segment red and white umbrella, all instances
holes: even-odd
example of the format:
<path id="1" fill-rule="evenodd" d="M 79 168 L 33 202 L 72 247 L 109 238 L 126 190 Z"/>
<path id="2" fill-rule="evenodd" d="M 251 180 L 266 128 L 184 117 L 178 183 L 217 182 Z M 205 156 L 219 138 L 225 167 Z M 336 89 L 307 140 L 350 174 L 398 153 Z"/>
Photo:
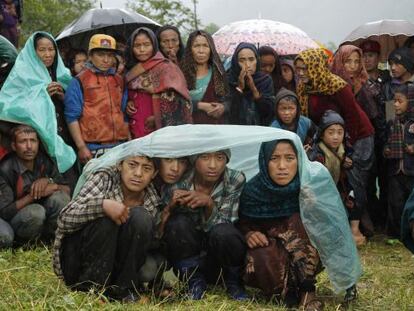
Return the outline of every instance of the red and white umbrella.
<path id="1" fill-rule="evenodd" d="M 217 50 L 220 55 L 229 56 L 233 54 L 235 49 L 240 42 L 247 42 L 252 43 L 259 47 L 264 45 L 271 46 L 279 55 L 288 55 L 297 54 L 304 50 L 311 48 L 316 48 L 319 46 L 305 32 L 298 28 L 289 24 L 275 21 L 260 19 L 255 19 L 251 20 L 239 21 L 224 26 L 215 33 L 213 37 Z"/>

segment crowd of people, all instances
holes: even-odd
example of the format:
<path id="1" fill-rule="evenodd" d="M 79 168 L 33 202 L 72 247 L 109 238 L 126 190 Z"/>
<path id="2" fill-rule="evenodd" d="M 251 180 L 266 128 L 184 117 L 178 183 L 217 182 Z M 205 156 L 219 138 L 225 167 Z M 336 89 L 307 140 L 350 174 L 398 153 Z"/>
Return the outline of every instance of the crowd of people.
<path id="1" fill-rule="evenodd" d="M 359 46 L 341 45 L 330 61 L 323 49 L 308 49 L 298 55 L 281 57 L 271 47 L 242 42 L 237 46 L 226 71 L 210 34 L 201 30 L 192 31 L 185 46 L 179 31 L 175 26 L 163 26 L 155 33 L 147 27 L 137 28 L 127 41 L 102 34 L 91 36 L 88 50 L 74 49 L 60 54 L 56 40 L 48 33 L 36 32 L 26 42 L 0 92 L 1 145 L 0 178 L 0 247 L 15 247 L 39 239 L 45 243 L 54 242 L 53 268 L 69 287 L 78 290 L 102 287 L 109 298 L 134 302 L 144 283 L 163 295 L 171 295 L 172 290 L 165 287 L 162 272 L 170 268 L 187 285 L 187 297 L 201 300 L 209 283 L 216 283 L 220 276 L 230 297 L 237 300 L 250 299 L 243 285 L 259 288 L 267 298 L 276 297 L 288 304 L 298 304 L 306 310 L 322 310 L 323 302 L 315 295 L 316 275 L 325 268 L 332 279 L 327 243 L 341 249 L 342 241 L 351 241 L 349 261 L 354 268 L 344 279 L 345 300 L 355 299 L 360 267 L 356 250 L 378 231 L 399 239 L 411 245 L 414 237 L 414 208 L 403 211 L 414 185 L 414 54 L 410 43 L 393 51 L 388 57 L 389 71 L 378 69 L 381 46 L 377 41 L 366 40 Z M 246 183 L 245 173 L 230 168 L 231 150 L 224 148 L 177 158 L 161 158 L 143 154 L 120 158 L 116 165 L 99 169 L 87 175 L 86 181 L 74 192 L 78 179 L 88 162 L 133 139 L 143 138 L 162 128 L 185 124 L 235 125 L 273 127 L 298 134 L 262 143 L 258 157 L 259 173 Z M 339 216 L 326 227 L 342 226 L 333 235 L 319 239 L 313 228 L 311 212 L 304 212 L 303 193 L 303 172 L 309 169 L 308 160 L 319 162 L 326 168 L 316 174 L 322 176 L 336 203 L 332 208 Z M 347 264 L 337 262 L 338 268 L 347 271 Z"/>

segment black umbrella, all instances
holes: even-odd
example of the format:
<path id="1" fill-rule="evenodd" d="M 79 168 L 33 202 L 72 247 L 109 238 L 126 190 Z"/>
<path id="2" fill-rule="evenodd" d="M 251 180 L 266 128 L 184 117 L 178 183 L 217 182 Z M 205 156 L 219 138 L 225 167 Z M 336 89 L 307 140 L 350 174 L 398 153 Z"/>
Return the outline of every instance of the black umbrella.
<path id="1" fill-rule="evenodd" d="M 154 21 L 146 17 L 135 12 L 123 9 L 100 9 L 91 9 L 87 11 L 80 17 L 72 22 L 63 29 L 57 37 L 56 39 L 59 45 L 65 42 L 69 42 L 72 48 L 80 48 L 87 49 L 90 37 L 95 34 L 100 33 L 107 34 L 116 37 L 122 37 L 127 40 L 129 36 L 136 28 L 145 26 L 153 30 L 159 29 L 160 25 Z"/>

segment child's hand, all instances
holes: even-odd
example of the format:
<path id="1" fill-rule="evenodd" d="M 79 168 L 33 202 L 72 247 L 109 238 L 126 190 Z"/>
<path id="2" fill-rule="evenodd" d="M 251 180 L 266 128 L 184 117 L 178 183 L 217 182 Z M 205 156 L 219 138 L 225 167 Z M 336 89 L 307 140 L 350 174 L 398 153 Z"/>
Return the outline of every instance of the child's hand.
<path id="1" fill-rule="evenodd" d="M 306 144 L 302 147 L 304 147 L 305 152 L 310 152 L 308 151 L 312 150 L 312 146 L 310 144 Z"/>
<path id="2" fill-rule="evenodd" d="M 353 162 L 351 158 L 347 157 L 346 156 L 343 163 L 343 167 L 347 169 L 351 168 L 353 164 Z"/>
<path id="3" fill-rule="evenodd" d="M 388 156 L 392 153 L 391 152 L 390 148 L 386 147 L 383 152 L 384 156 Z"/>
<path id="4" fill-rule="evenodd" d="M 414 153 L 414 145 L 406 145 L 405 148 L 405 150 L 408 154 L 413 155 Z"/>

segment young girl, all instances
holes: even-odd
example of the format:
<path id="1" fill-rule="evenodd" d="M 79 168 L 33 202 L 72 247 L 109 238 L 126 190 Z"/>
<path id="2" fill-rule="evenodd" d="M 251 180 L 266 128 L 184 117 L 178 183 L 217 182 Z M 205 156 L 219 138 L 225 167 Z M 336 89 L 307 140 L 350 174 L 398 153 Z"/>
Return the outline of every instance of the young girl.
<path id="1" fill-rule="evenodd" d="M 359 231 L 360 215 L 360 211 L 355 204 L 354 200 L 350 195 L 352 189 L 348 183 L 346 175 L 348 169 L 352 167 L 352 160 L 346 154 L 344 139 L 345 137 L 345 123 L 343 119 L 339 114 L 332 110 L 327 110 L 322 117 L 320 124 L 320 134 L 316 143 L 308 154 L 310 160 L 322 163 L 329 171 L 334 181 L 337 186 L 343 200 L 344 204 L 348 211 L 353 237 L 358 246 L 363 245 L 366 241 L 366 237 Z"/>
<path id="2" fill-rule="evenodd" d="M 413 107 L 409 100 L 409 93 L 413 93 L 412 86 L 402 85 L 396 89 L 394 96 L 395 119 L 389 122 L 387 129 L 387 142 L 384 149 L 384 155 L 387 160 L 388 176 L 388 211 L 387 224 L 388 234 L 398 237 L 400 233 L 400 221 L 405 202 L 406 202 L 414 186 L 414 122 Z"/>
<path id="3" fill-rule="evenodd" d="M 280 61 L 281 67 L 282 82 L 282 86 L 294 92 L 296 91 L 296 82 L 294 68 L 294 61 L 290 59 L 285 58 Z"/>
<path id="4" fill-rule="evenodd" d="M 274 113 L 274 120 L 271 124 L 272 127 L 283 129 L 294 132 L 299 136 L 301 140 L 304 145 L 311 145 L 314 136 L 317 131 L 317 128 L 311 120 L 307 117 L 301 116 L 299 102 L 297 95 L 293 92 L 283 87 L 276 95 Z"/>

